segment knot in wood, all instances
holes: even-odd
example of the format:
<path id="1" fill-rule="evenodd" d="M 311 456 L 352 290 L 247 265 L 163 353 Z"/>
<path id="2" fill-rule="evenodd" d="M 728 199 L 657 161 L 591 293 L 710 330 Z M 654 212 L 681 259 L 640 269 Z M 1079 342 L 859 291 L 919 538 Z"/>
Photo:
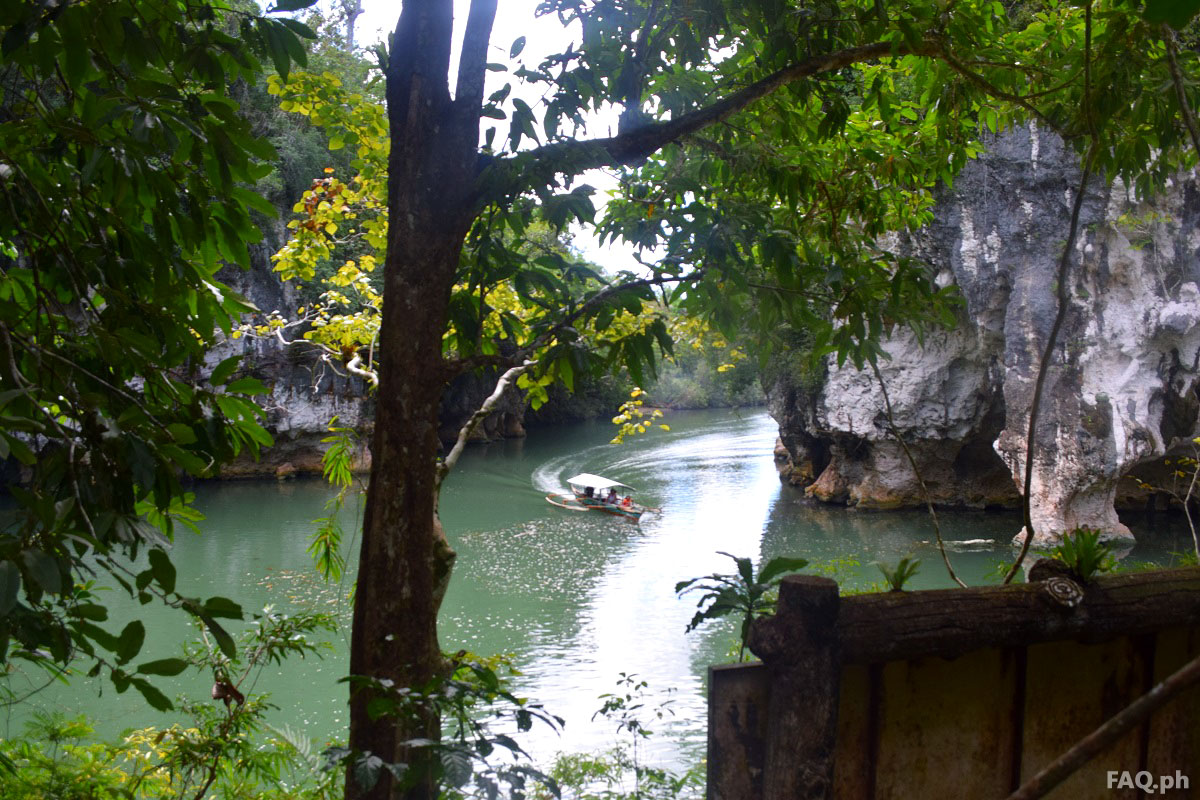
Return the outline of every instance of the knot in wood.
<path id="1" fill-rule="evenodd" d="M 1059 607 L 1069 609 L 1075 608 L 1082 602 L 1084 594 L 1082 588 L 1074 581 L 1068 578 L 1060 576 L 1053 576 L 1041 582 L 1041 595 L 1053 604 Z"/>

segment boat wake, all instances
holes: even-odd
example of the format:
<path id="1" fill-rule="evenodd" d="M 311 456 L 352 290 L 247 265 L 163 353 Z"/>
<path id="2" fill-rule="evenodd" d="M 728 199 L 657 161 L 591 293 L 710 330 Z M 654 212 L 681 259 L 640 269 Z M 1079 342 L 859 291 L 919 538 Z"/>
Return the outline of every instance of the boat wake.
<path id="1" fill-rule="evenodd" d="M 709 468 L 729 469 L 731 463 L 761 459 L 765 448 L 771 448 L 778 427 L 770 417 L 763 415 L 748 428 L 745 419 L 734 419 L 706 426 L 702 430 L 651 434 L 644 438 L 618 446 L 605 443 L 550 459 L 535 468 L 531 475 L 533 487 L 544 493 L 569 493 L 566 483 L 567 478 L 580 472 L 591 471 L 625 482 L 639 490 L 662 482 L 666 467 L 674 474 L 702 472 Z"/>

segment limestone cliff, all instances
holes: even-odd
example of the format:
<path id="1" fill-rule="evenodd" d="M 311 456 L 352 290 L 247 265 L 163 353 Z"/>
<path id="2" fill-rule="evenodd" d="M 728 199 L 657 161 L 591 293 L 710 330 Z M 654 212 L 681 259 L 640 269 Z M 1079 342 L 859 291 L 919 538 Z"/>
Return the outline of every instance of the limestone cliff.
<path id="1" fill-rule="evenodd" d="M 369 469 L 370 455 L 367 447 L 374 404 L 362 380 L 349 376 L 335 364 L 321 362 L 312 351 L 301 348 L 287 348 L 275 339 L 228 339 L 210 351 L 204 362 L 207 372 L 232 354 L 242 356 L 238 373 L 255 376 L 264 382 L 271 392 L 255 399 L 267 414 L 263 424 L 276 440 L 274 446 L 264 451 L 257 460 L 247 454 L 222 468 L 221 477 L 230 478 L 276 475 L 283 477 L 299 472 L 319 474 L 330 421 L 336 417 L 339 425 L 359 430 L 361 444 L 354 459 L 356 469 Z M 228 267 L 218 277 L 264 311 L 293 309 L 301 304 L 291 286 L 281 282 L 271 268 L 270 257 L 286 239 L 286 230 L 278 223 L 264 225 L 264 242 L 251 248 L 251 270 L 244 271 Z"/>
<path id="2" fill-rule="evenodd" d="M 956 283 L 965 303 L 959 327 L 927 338 L 922 348 L 909 334 L 899 333 L 884 347 L 893 358 L 881 367 L 899 426 L 937 503 L 969 507 L 1017 504 L 1023 477 L 1026 434 L 1037 367 L 1054 318 L 1057 262 L 1069 230 L 1070 206 L 1079 175 L 1074 158 L 1057 138 L 1033 128 L 1011 132 L 990 144 L 986 155 L 968 166 L 939 203 L 935 222 L 904 245 L 931 265 L 941 284 Z M 1122 477 L 1195 434 L 1197 426 L 1197 371 L 1200 366 L 1200 185 L 1189 175 L 1147 204 L 1121 186 L 1094 181 L 1085 197 L 1067 313 L 1049 371 L 1037 429 L 1031 497 L 1035 529 L 1043 542 L 1066 530 L 1085 525 L 1127 537 L 1112 505 Z M 796 381 L 793 370 L 775 369 L 766 382 L 769 404 L 793 463 L 792 477 L 818 499 L 870 508 L 909 506 L 922 502 L 913 472 L 887 427 L 881 394 L 872 375 L 828 363 L 823 381 Z"/>

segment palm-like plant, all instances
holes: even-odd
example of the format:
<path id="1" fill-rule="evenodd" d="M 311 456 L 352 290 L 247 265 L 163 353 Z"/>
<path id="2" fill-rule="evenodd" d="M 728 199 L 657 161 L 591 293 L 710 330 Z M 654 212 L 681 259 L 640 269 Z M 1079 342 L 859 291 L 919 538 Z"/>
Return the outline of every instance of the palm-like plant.
<path id="1" fill-rule="evenodd" d="M 918 572 L 921 561 L 909 556 L 901 559 L 895 567 L 878 561 L 876 565 L 887 581 L 891 591 L 895 592 L 904 591 L 904 585 Z"/>
<path id="2" fill-rule="evenodd" d="M 1101 531 L 1093 529 L 1077 528 L 1073 531 L 1064 534 L 1061 542 L 1051 551 L 1051 556 L 1065 564 L 1082 583 L 1086 583 L 1099 573 L 1110 571 L 1116 563 L 1109 545 L 1100 541 Z"/>
<path id="3" fill-rule="evenodd" d="M 743 661 L 751 624 L 755 618 L 766 615 L 773 611 L 776 596 L 773 591 L 786 574 L 802 569 L 810 563 L 804 558 L 777 557 L 767 562 L 756 575 L 751 559 L 738 557 L 723 551 L 717 551 L 737 564 L 737 572 L 730 574 L 714 574 L 699 577 L 677 583 L 675 589 L 678 596 L 693 592 L 701 592 L 696 611 L 686 630 L 690 632 L 706 620 L 715 619 L 736 613 L 742 616 L 740 636 L 739 662 Z"/>

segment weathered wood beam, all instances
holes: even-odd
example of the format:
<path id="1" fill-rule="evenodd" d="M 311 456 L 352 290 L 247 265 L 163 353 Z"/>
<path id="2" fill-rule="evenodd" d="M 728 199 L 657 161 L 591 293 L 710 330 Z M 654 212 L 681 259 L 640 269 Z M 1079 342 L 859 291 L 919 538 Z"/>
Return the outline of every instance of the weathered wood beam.
<path id="1" fill-rule="evenodd" d="M 951 658 L 979 648 L 1025 646 L 1042 642 L 1069 639 L 1099 641 L 1118 636 L 1147 634 L 1175 627 L 1196 626 L 1200 621 L 1200 567 L 1102 577 L 1085 586 L 1083 600 L 1073 609 L 1056 604 L 1041 583 L 962 589 L 931 590 L 861 595 L 842 598 L 836 627 L 843 663 L 862 664 L 929 656 Z M 781 615 L 776 626 L 786 625 L 786 607 L 781 602 Z M 789 592 L 790 577 L 785 579 L 781 595 Z"/>

